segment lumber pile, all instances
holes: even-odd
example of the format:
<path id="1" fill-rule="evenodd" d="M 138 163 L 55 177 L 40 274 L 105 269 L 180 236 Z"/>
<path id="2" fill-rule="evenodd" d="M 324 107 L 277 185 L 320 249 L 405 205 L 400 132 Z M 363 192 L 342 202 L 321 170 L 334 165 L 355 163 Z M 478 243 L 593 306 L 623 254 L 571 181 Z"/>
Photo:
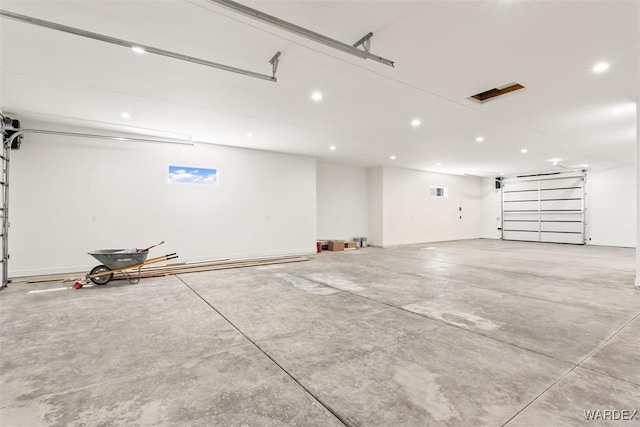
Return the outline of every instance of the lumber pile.
<path id="1" fill-rule="evenodd" d="M 183 274 L 228 269 L 261 266 L 279 264 L 308 261 L 309 257 L 297 256 L 289 256 L 287 257 L 254 258 L 233 260 L 227 259 L 223 259 L 210 261 L 189 263 L 171 263 L 163 265 L 157 265 L 141 268 L 141 278 L 146 278 L 159 277 L 178 274 Z M 80 273 L 71 273 L 41 276 L 34 276 L 15 279 L 16 282 L 37 283 L 61 281 L 62 282 L 75 281 L 84 276 L 89 272 Z M 125 274 L 116 272 L 112 280 L 126 279 Z M 127 271 L 131 277 L 137 277 L 137 269 Z"/>
<path id="2" fill-rule="evenodd" d="M 259 266 L 308 261 L 309 257 L 302 257 L 289 257 L 267 258 L 256 259 L 234 260 L 215 261 L 211 262 L 193 263 L 187 263 L 179 265 L 171 265 L 155 267 L 149 267 L 141 269 L 141 278 L 159 277 L 169 275 L 182 274 L 238 268 Z M 119 278 L 115 275 L 114 279 Z"/>

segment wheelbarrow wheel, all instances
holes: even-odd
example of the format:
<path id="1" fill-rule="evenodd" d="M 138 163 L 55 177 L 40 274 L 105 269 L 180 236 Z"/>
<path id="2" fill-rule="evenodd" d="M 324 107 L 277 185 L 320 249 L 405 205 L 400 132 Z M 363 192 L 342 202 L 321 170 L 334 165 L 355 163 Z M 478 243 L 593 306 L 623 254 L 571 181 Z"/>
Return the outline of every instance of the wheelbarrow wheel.
<path id="1" fill-rule="evenodd" d="M 90 278 L 91 281 L 97 285 L 104 285 L 108 283 L 113 277 L 113 273 L 107 274 L 101 276 L 95 277 Z M 106 265 L 100 265 L 93 268 L 90 273 L 90 276 L 96 274 L 111 271 Z"/>

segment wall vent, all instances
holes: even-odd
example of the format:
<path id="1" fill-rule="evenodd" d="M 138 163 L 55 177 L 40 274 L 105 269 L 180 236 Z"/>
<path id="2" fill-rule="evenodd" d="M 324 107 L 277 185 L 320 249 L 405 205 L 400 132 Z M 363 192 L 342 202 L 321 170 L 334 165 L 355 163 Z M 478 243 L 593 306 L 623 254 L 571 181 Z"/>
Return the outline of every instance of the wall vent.
<path id="1" fill-rule="evenodd" d="M 524 86 L 518 83 L 513 83 L 499 88 L 495 88 L 470 96 L 474 99 L 482 103 L 494 98 L 517 90 L 524 89 Z"/>

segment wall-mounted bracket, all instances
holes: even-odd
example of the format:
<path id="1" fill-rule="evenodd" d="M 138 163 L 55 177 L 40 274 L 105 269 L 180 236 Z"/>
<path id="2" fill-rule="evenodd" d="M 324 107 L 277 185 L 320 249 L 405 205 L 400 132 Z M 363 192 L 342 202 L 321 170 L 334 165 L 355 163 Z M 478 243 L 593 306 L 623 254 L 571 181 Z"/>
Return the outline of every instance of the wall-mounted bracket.
<path id="1" fill-rule="evenodd" d="M 279 57 L 281 56 L 281 52 L 279 50 L 271 59 L 269 62 L 272 66 L 272 76 L 274 80 L 275 82 L 276 80 L 276 74 L 279 63 Z"/>
<path id="2" fill-rule="evenodd" d="M 364 59 L 369 59 L 389 66 L 394 67 L 394 62 L 385 58 L 375 55 L 369 52 L 369 46 L 367 45 L 364 51 L 346 43 L 333 39 L 318 33 L 262 12 L 239 3 L 232 0 L 208 0 L 208 1 L 228 8 L 234 11 L 250 18 L 276 27 L 313 41 L 355 56 Z M 362 39 L 362 44 L 372 36 L 372 32 Z"/>
<path id="3" fill-rule="evenodd" d="M 371 39 L 373 35 L 373 32 L 370 32 L 364 36 L 359 40 L 355 43 L 353 45 L 354 48 L 357 48 L 362 45 L 362 46 L 365 51 L 365 52 L 370 53 L 370 49 Z"/>

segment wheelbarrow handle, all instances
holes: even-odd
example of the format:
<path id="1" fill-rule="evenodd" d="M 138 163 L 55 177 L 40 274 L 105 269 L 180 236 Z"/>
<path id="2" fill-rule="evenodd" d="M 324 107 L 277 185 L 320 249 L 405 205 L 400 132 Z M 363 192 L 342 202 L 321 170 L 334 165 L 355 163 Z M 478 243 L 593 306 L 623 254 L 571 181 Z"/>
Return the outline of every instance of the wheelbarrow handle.
<path id="1" fill-rule="evenodd" d="M 140 253 L 141 252 L 146 252 L 153 248 L 161 245 L 165 243 L 166 242 L 162 241 L 160 243 L 152 245 L 152 246 L 142 249 L 136 249 L 136 252 Z"/>

